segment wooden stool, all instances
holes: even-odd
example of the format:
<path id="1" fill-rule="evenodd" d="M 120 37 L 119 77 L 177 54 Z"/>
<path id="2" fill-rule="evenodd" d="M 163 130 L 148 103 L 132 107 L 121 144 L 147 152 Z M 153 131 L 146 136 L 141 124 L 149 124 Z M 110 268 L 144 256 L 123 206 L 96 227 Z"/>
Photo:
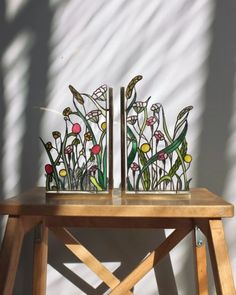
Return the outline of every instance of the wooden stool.
<path id="1" fill-rule="evenodd" d="M 46 293 L 46 280 L 48 237 L 48 229 L 52 231 L 59 239 L 63 241 L 66 247 L 102 279 L 110 289 L 110 294 L 132 294 L 131 288 L 147 273 L 189 233 L 193 232 L 193 245 L 196 261 L 196 278 L 197 294 L 208 294 L 208 285 L 206 265 L 206 247 L 204 241 L 203 232 L 207 240 L 213 271 L 217 294 L 234 295 L 235 291 L 233 279 L 222 222 L 222 218 L 233 217 L 233 206 L 206 189 L 191 189 L 191 199 L 181 199 L 177 196 L 169 196 L 139 195 L 125 197 L 114 195 L 113 198 L 81 196 L 79 200 L 50 200 L 45 198 L 45 192 L 43 188 L 35 188 L 34 190 L 24 193 L 0 203 L 0 214 L 9 216 L 0 254 L 0 294 L 5 295 L 12 294 L 22 244 L 24 236 L 27 232 L 36 227 L 36 237 L 34 246 L 33 295 Z M 140 263 L 122 282 L 111 272 L 72 235 L 65 227 L 104 228 L 152 228 L 175 229 L 166 239 L 163 243 L 145 257 Z"/>

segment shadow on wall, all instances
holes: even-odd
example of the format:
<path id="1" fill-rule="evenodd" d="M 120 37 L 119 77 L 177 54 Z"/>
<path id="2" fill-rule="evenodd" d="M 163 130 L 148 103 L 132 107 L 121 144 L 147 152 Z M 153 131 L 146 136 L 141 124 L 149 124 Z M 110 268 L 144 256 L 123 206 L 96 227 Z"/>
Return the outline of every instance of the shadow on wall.
<path id="1" fill-rule="evenodd" d="M 157 230 L 151 229 L 139 231 L 132 229 L 116 229 L 114 234 L 114 230 L 104 229 L 100 230 L 95 229 L 71 231 L 78 239 L 82 245 L 88 248 L 91 253 L 104 263 L 109 262 L 119 262 L 121 265 L 113 274 L 120 279 L 125 278 L 139 263 L 148 253 L 156 248 L 161 242 L 165 240 L 165 235 L 163 234 L 163 230 Z M 100 295 L 105 293 L 108 288 L 103 282 L 97 287 L 92 286 L 74 273 L 74 272 L 64 265 L 68 263 L 78 263 L 78 260 L 68 251 L 64 251 L 64 245 L 52 235 L 50 239 L 49 260 L 49 264 L 59 273 L 74 284 L 76 286 L 83 292 L 90 295 Z M 158 286 L 159 294 L 162 295 L 166 294 L 167 289 L 169 294 L 177 295 L 178 294 L 170 261 L 168 255 L 155 269 L 156 283 Z M 52 250 L 57 248 L 58 252 Z M 56 254 L 60 252 L 60 257 Z M 53 284 L 50 288 L 54 289 Z"/>
<path id="2" fill-rule="evenodd" d="M 38 169 L 40 154 L 38 139 L 40 132 L 40 125 L 41 113 L 32 109 L 36 105 L 44 105 L 46 96 L 47 78 L 49 51 L 49 43 L 52 15 L 49 6 L 49 1 L 45 0 L 41 1 L 29 1 L 19 12 L 13 20 L 8 23 L 6 19 L 6 1 L 0 1 L 0 61 L 6 49 L 22 30 L 29 30 L 34 36 L 34 43 L 30 53 L 29 59 L 30 63 L 28 76 L 29 74 L 28 90 L 26 100 L 26 106 L 23 114 L 26 126 L 26 129 L 22 143 L 21 164 L 19 190 L 22 191 L 36 185 L 38 178 Z M 31 267 L 32 263 L 32 236 L 28 235 L 25 240 L 15 286 L 14 294 L 31 294 L 31 277 L 32 271 Z M 3 69 L 1 65 L 0 72 L 0 126 L 4 126 L 4 118 L 6 106 L 4 103 Z M 3 167 L 2 163 L 3 153 L 3 128 L 1 128 L 0 160 L 1 167 Z M 3 193 L 3 171 L 1 171 L 0 178 L 0 198 L 4 198 Z M 13 152 L 16 147 L 9 147 Z"/>
<path id="3" fill-rule="evenodd" d="M 221 1 L 217 1 L 214 20 L 212 30 L 212 34 L 213 38 L 208 63 L 208 69 L 209 73 L 205 88 L 205 103 L 204 112 L 202 118 L 202 133 L 200 136 L 200 142 L 197 177 L 198 186 L 207 187 L 217 193 L 222 195 L 226 181 L 227 174 L 230 169 L 230 164 L 227 158 L 227 145 L 230 134 L 230 120 L 232 117 L 234 109 L 234 96 L 236 45 L 235 27 L 236 27 L 236 2 L 232 0 L 225 3 Z"/>

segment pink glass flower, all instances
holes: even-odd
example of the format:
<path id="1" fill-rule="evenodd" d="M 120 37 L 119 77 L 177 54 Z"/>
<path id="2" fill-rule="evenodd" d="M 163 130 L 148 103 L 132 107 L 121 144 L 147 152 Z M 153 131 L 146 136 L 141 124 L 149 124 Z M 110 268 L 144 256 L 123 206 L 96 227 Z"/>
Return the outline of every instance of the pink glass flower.
<path id="1" fill-rule="evenodd" d="M 158 156 L 158 160 L 161 161 L 163 161 L 167 159 L 168 155 L 166 153 L 162 152 L 160 152 Z"/>
<path id="2" fill-rule="evenodd" d="M 152 116 L 150 116 L 146 121 L 146 125 L 149 126 L 153 126 L 156 121 L 157 121 L 156 117 Z"/>
<path id="3" fill-rule="evenodd" d="M 46 164 L 45 166 L 45 170 L 47 174 L 52 174 L 53 172 L 53 166 L 50 164 Z"/>
<path id="4" fill-rule="evenodd" d="M 68 145 L 65 149 L 65 154 L 71 154 L 73 150 L 73 146 L 72 145 Z"/>
<path id="5" fill-rule="evenodd" d="M 79 134 L 81 131 L 81 127 L 79 123 L 74 123 L 76 124 L 73 124 L 72 128 L 72 132 L 76 134 Z"/>
<path id="6" fill-rule="evenodd" d="M 101 150 L 101 148 L 99 144 L 97 144 L 93 146 L 91 150 L 92 153 L 94 154 L 98 154 Z"/>
<path id="7" fill-rule="evenodd" d="M 140 166 L 135 162 L 133 162 L 130 167 L 132 167 L 130 168 L 134 171 L 136 171 L 140 170 Z"/>
<path id="8" fill-rule="evenodd" d="M 90 173 L 95 173 L 97 171 L 98 167 L 97 165 L 94 165 L 90 167 L 89 170 Z"/>
<path id="9" fill-rule="evenodd" d="M 159 131 L 155 131 L 154 134 L 155 138 L 160 141 L 164 140 L 164 135 L 161 131 L 157 130 Z"/>

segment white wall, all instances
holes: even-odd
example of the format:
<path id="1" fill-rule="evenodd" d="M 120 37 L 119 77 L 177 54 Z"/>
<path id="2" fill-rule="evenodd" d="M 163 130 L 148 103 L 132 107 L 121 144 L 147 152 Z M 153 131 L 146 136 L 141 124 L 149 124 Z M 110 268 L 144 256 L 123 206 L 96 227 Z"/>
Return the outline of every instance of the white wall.
<path id="1" fill-rule="evenodd" d="M 56 114 L 38 111 L 40 106 L 51 108 L 60 111 L 69 104 L 71 97 L 67 87 L 70 83 L 83 92 L 91 92 L 100 85 L 106 83 L 115 89 L 115 125 L 119 130 L 119 87 L 126 85 L 131 78 L 137 74 L 142 74 L 144 78 L 139 87 L 139 96 L 145 98 L 150 95 L 165 107 L 171 125 L 177 112 L 186 105 L 194 105 L 194 110 L 190 117 L 189 139 L 190 149 L 194 159 L 192 170 L 193 186 L 204 186 L 221 195 L 228 201 L 235 203 L 236 185 L 235 181 L 236 169 L 236 135 L 234 131 L 236 124 L 235 66 L 236 48 L 236 38 L 234 30 L 236 26 L 236 3 L 232 1 L 225 2 L 213 0 L 176 0 L 170 1 L 152 0 L 148 1 L 142 0 L 90 0 L 82 1 L 44 0 L 40 1 L 26 0 L 2 0 L 0 4 L 0 51 L 1 57 L 0 80 L 1 175 L 0 182 L 1 197 L 5 198 L 36 185 L 44 185 L 43 168 L 46 158 L 37 136 L 46 138 L 51 131 L 63 127 L 60 118 Z M 75 235 L 110 268 L 116 271 L 117 275 L 125 276 L 147 252 L 157 246 L 169 232 L 154 230 L 137 231 L 133 230 L 78 230 Z M 134 288 L 134 294 L 193 294 L 194 274 L 192 268 L 192 255 L 189 236 L 157 267 Z M 51 236 L 50 240 L 47 294 L 103 294 L 106 289 L 82 266 Z M 29 235 L 25 241 L 14 294 L 30 294 L 30 280 L 32 256 L 31 245 L 33 235 Z M 226 237 L 229 247 L 231 262 L 236 280 L 236 257 L 234 253 L 236 238 L 233 234 L 236 224 L 235 218 L 225 221 Z M 119 186 L 119 155 L 115 150 L 115 184 Z M 114 147 L 119 146 L 119 136 L 114 136 Z M 90 279 L 91 285 L 84 283 L 83 277 Z M 72 272 L 79 273 L 82 278 L 76 278 Z M 216 293 L 213 288 L 210 294 Z"/>

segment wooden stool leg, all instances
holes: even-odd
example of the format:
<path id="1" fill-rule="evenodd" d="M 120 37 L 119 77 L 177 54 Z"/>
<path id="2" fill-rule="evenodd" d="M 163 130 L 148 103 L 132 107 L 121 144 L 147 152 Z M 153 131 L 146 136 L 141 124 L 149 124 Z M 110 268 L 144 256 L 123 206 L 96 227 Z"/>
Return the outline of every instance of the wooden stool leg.
<path id="1" fill-rule="evenodd" d="M 209 249 L 211 260 L 214 276 L 217 292 L 217 294 L 222 295 L 235 295 L 235 288 L 233 279 L 232 270 L 230 264 L 227 247 L 225 239 L 223 225 L 222 220 L 218 219 L 219 220 L 209 220 L 208 241 Z"/>
<path id="2" fill-rule="evenodd" d="M 35 295 L 42 295 L 46 294 L 47 269 L 48 246 L 48 228 L 46 227 L 44 222 L 37 226 L 35 233 L 34 246 L 34 255 L 33 276 L 33 290 L 32 294 Z"/>
<path id="3" fill-rule="evenodd" d="M 199 241 L 197 241 L 196 234 L 195 232 L 197 229 L 193 232 L 193 242 L 194 256 L 196 268 L 196 282 L 197 294 L 200 295 L 208 295 L 208 288 L 207 265 L 206 250 L 206 246 L 204 241 L 202 245 L 198 244 Z"/>
<path id="4" fill-rule="evenodd" d="M 13 290 L 16 273 L 23 241 L 24 235 L 24 231 L 20 217 L 10 216 L 8 220 L 4 237 L 0 253 L 0 295 L 8 295 L 12 294 Z"/>

